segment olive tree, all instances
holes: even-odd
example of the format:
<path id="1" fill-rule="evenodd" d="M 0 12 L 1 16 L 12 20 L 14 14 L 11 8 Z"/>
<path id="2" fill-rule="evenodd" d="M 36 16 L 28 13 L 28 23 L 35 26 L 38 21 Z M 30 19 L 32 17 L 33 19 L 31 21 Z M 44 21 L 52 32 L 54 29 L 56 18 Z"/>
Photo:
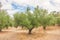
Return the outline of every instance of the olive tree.
<path id="1" fill-rule="evenodd" d="M 32 14 L 30 11 L 29 7 L 28 7 L 26 12 L 25 13 L 27 17 L 25 23 L 25 27 L 30 31 L 27 33 L 31 34 L 31 33 L 34 28 L 39 26 L 39 23 L 37 17 L 36 19 L 36 15 L 34 15 L 34 11 Z"/>
<path id="2" fill-rule="evenodd" d="M 8 18 L 9 16 L 5 10 L 1 10 L 2 4 L 1 6 L 1 1 L 0 4 L 0 31 L 4 28 L 9 26 L 6 26 L 10 23 L 7 22 L 9 21 Z"/>
<path id="3" fill-rule="evenodd" d="M 57 18 L 57 25 L 60 26 L 60 18 Z"/>
<path id="4" fill-rule="evenodd" d="M 41 17 L 39 18 L 41 18 L 40 23 L 41 21 L 41 26 L 42 24 L 44 31 L 46 28 L 46 26 L 53 25 L 55 25 L 56 21 L 56 18 L 52 15 L 48 14 L 47 12 L 43 11 L 43 13 L 47 13 Z"/>
<path id="5" fill-rule="evenodd" d="M 18 12 L 13 15 L 14 17 L 14 26 L 17 28 L 19 26 L 20 20 L 19 21 L 20 17 L 19 19 L 20 14 Z"/>
<path id="6" fill-rule="evenodd" d="M 9 16 L 5 10 L 1 10 L 0 13 L 0 32 L 3 28 L 8 27 L 9 23 L 9 22 L 8 18 L 9 20 L 8 16 Z"/>
<path id="7" fill-rule="evenodd" d="M 44 31 L 48 25 L 56 24 L 55 23 L 55 18 L 51 13 L 50 15 L 46 9 L 42 9 L 38 7 L 40 6 L 37 6 L 34 11 L 35 14 L 37 19 L 38 19 L 39 22 L 41 26 L 43 26 Z"/>
<path id="8" fill-rule="evenodd" d="M 56 24 L 59 26 L 60 26 L 60 12 L 56 12 L 55 16 L 56 15 L 55 17 L 57 18 L 54 20 L 57 20 Z"/>
<path id="9" fill-rule="evenodd" d="M 13 17 L 17 19 L 15 19 L 16 24 L 20 24 L 18 25 L 21 26 L 25 27 L 30 31 L 27 33 L 31 34 L 31 33 L 34 28 L 39 26 L 39 23 L 37 19 L 36 20 L 36 15 L 33 14 L 35 13 L 31 13 L 29 8 L 27 8 L 26 12 L 22 13 L 20 13 L 18 17 L 17 13 L 16 16 Z"/>
<path id="10" fill-rule="evenodd" d="M 28 17 L 29 25 L 27 25 L 27 27 L 29 30 L 29 34 L 31 34 L 31 32 L 34 28 L 39 26 L 39 24 L 38 20 L 34 14 L 33 16 L 34 12 L 33 14 L 29 13 L 28 12 Z"/>
<path id="11" fill-rule="evenodd" d="M 8 28 L 8 27 L 12 27 L 13 26 L 13 22 L 12 18 L 8 15 L 6 15 L 5 20 L 5 28 L 9 29 Z"/>

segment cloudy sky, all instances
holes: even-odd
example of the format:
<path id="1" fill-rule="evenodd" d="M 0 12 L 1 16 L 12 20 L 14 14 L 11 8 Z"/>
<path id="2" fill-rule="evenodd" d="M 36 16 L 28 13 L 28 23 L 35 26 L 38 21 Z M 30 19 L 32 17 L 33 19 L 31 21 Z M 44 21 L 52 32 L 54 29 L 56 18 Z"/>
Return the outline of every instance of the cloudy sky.
<path id="1" fill-rule="evenodd" d="M 11 16 L 14 12 L 21 11 L 25 11 L 25 10 L 28 6 L 32 9 L 31 10 L 35 9 L 33 8 L 36 7 L 38 4 L 40 8 L 42 8 L 46 9 L 50 11 L 60 11 L 60 0 L 0 0 L 1 1 L 3 6 L 2 5 L 2 9 L 8 10 L 7 11 Z"/>

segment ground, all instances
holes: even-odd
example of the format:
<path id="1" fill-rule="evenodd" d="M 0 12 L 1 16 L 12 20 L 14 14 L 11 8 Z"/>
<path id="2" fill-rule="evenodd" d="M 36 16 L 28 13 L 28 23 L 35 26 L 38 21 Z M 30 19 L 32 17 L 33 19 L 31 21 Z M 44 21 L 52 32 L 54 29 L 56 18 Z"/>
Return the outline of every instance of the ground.
<path id="1" fill-rule="evenodd" d="M 3 29 L 1 33 L 0 31 L 0 40 L 60 40 L 60 27 L 56 26 L 52 26 L 50 27 L 46 27 L 48 28 L 44 31 L 42 28 L 42 27 L 37 28 L 33 29 L 32 34 L 30 35 L 28 34 L 28 30 L 23 30 L 20 28 L 14 28 L 14 27 L 7 29 Z"/>

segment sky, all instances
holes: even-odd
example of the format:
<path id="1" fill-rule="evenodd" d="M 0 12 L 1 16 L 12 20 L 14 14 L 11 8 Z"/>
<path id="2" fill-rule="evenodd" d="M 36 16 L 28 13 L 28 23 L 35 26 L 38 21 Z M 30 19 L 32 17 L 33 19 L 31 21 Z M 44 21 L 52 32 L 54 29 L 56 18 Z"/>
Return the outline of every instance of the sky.
<path id="1" fill-rule="evenodd" d="M 60 11 L 60 0 L 0 0 L 0 1 L 2 4 L 2 9 L 8 10 L 6 11 L 10 14 L 8 15 L 12 15 L 16 12 L 25 11 L 27 7 L 30 7 L 32 11 L 37 5 L 41 8 L 46 9 L 49 11 Z"/>

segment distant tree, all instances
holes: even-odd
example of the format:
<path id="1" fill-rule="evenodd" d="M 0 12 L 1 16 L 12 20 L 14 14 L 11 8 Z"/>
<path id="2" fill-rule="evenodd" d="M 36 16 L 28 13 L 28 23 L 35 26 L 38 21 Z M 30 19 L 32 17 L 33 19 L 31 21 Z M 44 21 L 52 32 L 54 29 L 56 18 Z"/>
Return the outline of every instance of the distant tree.
<path id="1" fill-rule="evenodd" d="M 57 18 L 57 25 L 60 26 L 60 18 Z"/>
<path id="2" fill-rule="evenodd" d="M 13 22 L 12 18 L 8 15 L 6 15 L 5 20 L 6 24 L 5 22 L 5 26 L 8 30 L 9 25 L 11 28 L 13 26 Z"/>
<path id="3" fill-rule="evenodd" d="M 2 31 L 2 29 L 9 26 L 9 23 L 8 20 L 9 22 L 8 17 L 9 16 L 5 10 L 1 10 L 0 13 L 0 31 Z"/>
<path id="4" fill-rule="evenodd" d="M 40 9 L 38 6 L 35 8 L 35 12 L 34 12 L 37 17 L 37 18 L 39 21 L 41 26 L 43 26 L 44 31 L 48 25 L 50 25 L 54 24 L 55 17 L 54 19 L 53 15 L 49 15 L 48 11 L 44 9 Z"/>
<path id="5" fill-rule="evenodd" d="M 14 26 L 17 28 L 19 26 L 20 20 L 19 21 L 20 17 L 19 19 L 20 15 L 18 12 L 13 15 L 14 17 Z"/>
<path id="6" fill-rule="evenodd" d="M 54 21 L 55 24 L 53 25 L 58 24 L 60 23 L 58 22 L 60 17 L 60 12 L 52 11 L 51 13 L 50 11 L 50 16 L 51 14 L 54 18 L 55 23 Z"/>
<path id="7" fill-rule="evenodd" d="M 20 18 L 19 21 L 20 22 L 19 25 L 20 26 L 22 27 L 23 30 L 24 25 L 25 27 L 24 20 L 25 22 L 27 18 L 26 14 L 25 14 L 22 12 L 21 11 L 19 18 Z"/>

